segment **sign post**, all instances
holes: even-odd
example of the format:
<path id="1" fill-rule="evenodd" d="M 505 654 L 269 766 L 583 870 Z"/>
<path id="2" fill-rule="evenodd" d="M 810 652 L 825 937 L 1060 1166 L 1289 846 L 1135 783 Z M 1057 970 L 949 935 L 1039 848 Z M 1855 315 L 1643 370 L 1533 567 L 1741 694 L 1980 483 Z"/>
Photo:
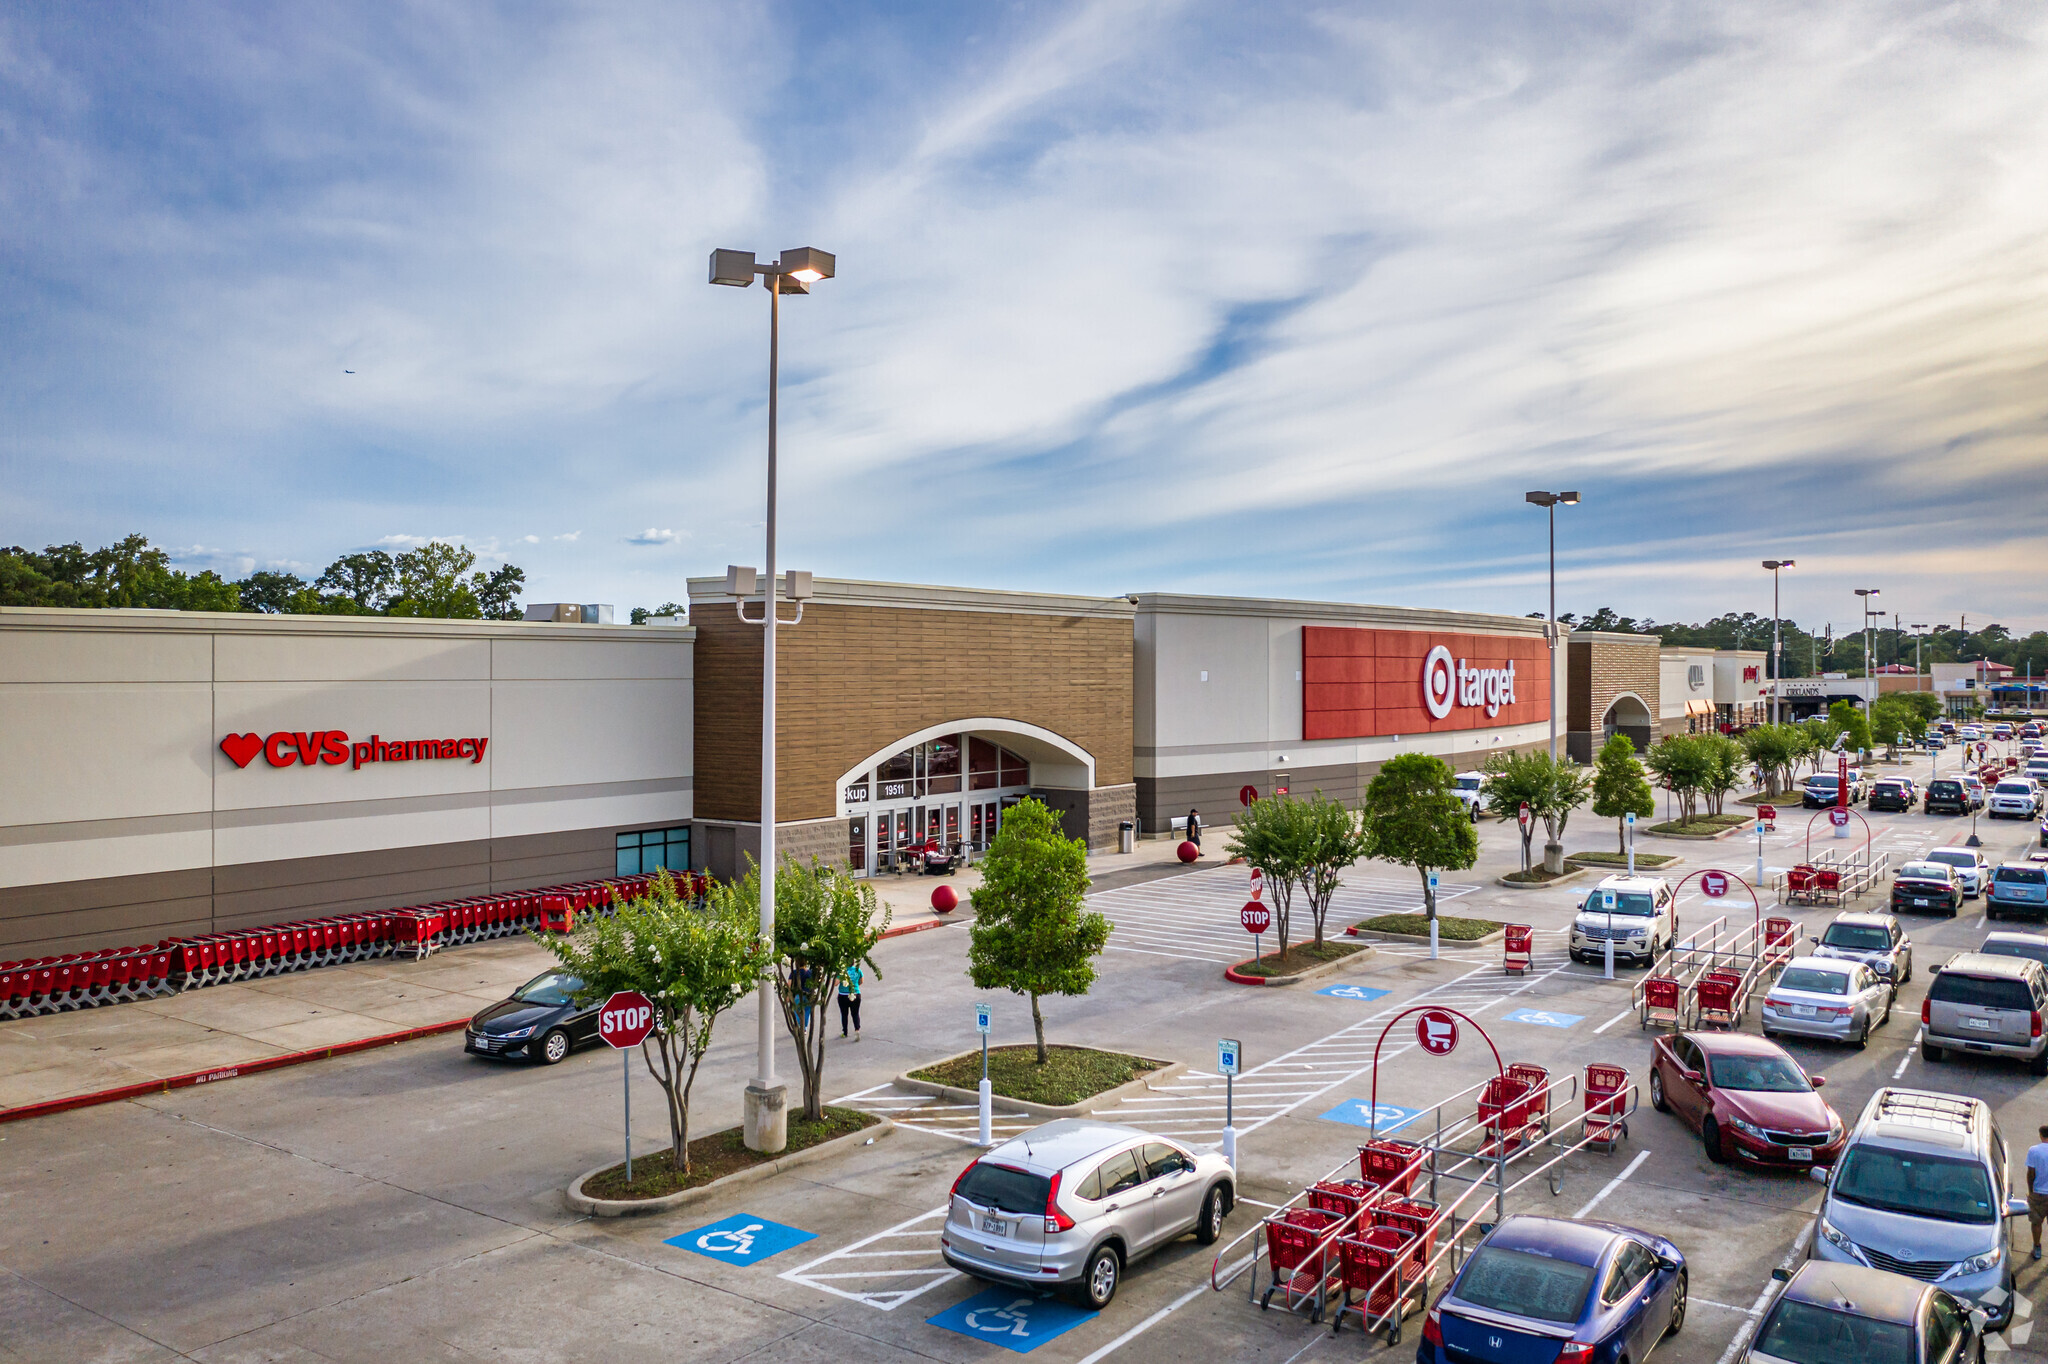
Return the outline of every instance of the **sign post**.
<path id="1" fill-rule="evenodd" d="M 1633 810 L 1625 813 L 1625 824 L 1627 855 L 1627 874 L 1632 878 L 1635 873 L 1633 840 L 1636 821 L 1636 816 Z"/>
<path id="2" fill-rule="evenodd" d="M 1610 980 L 1614 978 L 1614 955 L 1613 916 L 1616 900 L 1615 892 L 1611 889 L 1602 889 L 1601 894 L 1601 905 L 1607 916 L 1604 949 L 1604 977 Z"/>
<path id="3" fill-rule="evenodd" d="M 625 1166 L 627 1183 L 632 1183 L 630 1107 L 630 1049 L 639 1045 L 653 1030 L 653 1006 L 640 991 L 629 990 L 613 993 L 599 1012 L 599 1036 L 610 1046 L 620 1051 L 622 1062 L 622 1092 L 624 1096 Z"/>
<path id="4" fill-rule="evenodd" d="M 1432 960 L 1439 959 L 1439 929 L 1436 916 L 1432 911 L 1429 918 L 1430 956 Z M 1432 871 L 1427 874 L 1426 882 L 1429 893 L 1430 909 L 1434 908 L 1439 881 L 1438 872 Z"/>
<path id="5" fill-rule="evenodd" d="M 985 1147 L 992 1145 L 992 1087 L 988 1075 L 988 1038 L 992 1023 L 991 1007 L 986 1001 L 975 1004 L 976 1028 L 981 1038 L 982 1060 L 982 1075 L 978 1088 L 979 1127 L 978 1132 L 979 1144 Z"/>
<path id="6" fill-rule="evenodd" d="M 1235 1039 L 1219 1039 L 1217 1046 L 1218 1072 L 1226 1078 L 1226 1124 L 1223 1130 L 1223 1154 L 1234 1170 L 1236 1166 L 1236 1154 L 1237 1132 L 1234 1126 L 1234 1076 L 1240 1072 L 1242 1058 L 1241 1043 Z"/>

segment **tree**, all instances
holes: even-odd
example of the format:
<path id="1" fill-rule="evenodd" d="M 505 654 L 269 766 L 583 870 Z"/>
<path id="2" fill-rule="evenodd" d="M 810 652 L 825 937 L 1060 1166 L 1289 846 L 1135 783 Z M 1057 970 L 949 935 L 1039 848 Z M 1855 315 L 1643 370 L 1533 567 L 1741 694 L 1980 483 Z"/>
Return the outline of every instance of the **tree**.
<path id="1" fill-rule="evenodd" d="M 1477 862 L 1478 838 L 1464 805 L 1452 793 L 1453 774 L 1449 766 L 1431 754 L 1402 754 L 1386 762 L 1368 785 L 1362 809 L 1366 850 L 1369 857 L 1413 867 L 1422 879 L 1426 917 L 1433 925 L 1437 916 L 1435 893 L 1429 886 L 1430 871 L 1469 869 Z"/>
<path id="2" fill-rule="evenodd" d="M 395 558 L 396 592 L 385 613 L 394 616 L 468 619 L 480 618 L 482 613 L 475 591 L 461 577 L 475 565 L 476 555 L 465 546 L 434 540 Z"/>
<path id="3" fill-rule="evenodd" d="M 630 613 L 631 623 L 635 625 L 645 624 L 649 619 L 683 617 L 687 616 L 687 608 L 677 603 L 668 602 L 653 610 L 641 607 L 633 607 Z"/>
<path id="4" fill-rule="evenodd" d="M 1094 958 L 1104 949 L 1111 925 L 1102 914 L 1086 910 L 1082 899 L 1088 886 L 1085 841 L 1063 836 L 1057 815 L 1036 799 L 1026 798 L 1005 812 L 999 833 L 982 862 L 983 884 L 971 894 L 976 916 L 970 927 L 969 975 L 976 988 L 1002 988 L 1030 997 L 1039 1065 L 1048 1060 L 1040 1001 L 1043 995 L 1085 995 L 1095 980 Z"/>
<path id="5" fill-rule="evenodd" d="M 1325 798 L 1318 789 L 1300 811 L 1300 825 L 1305 835 L 1299 873 L 1301 888 L 1313 920 L 1315 949 L 1323 948 L 1328 909 L 1345 871 L 1366 854 L 1367 843 L 1361 818 L 1339 802 Z"/>
<path id="6" fill-rule="evenodd" d="M 859 965 L 879 979 L 882 975 L 871 954 L 890 922 L 890 910 L 879 906 L 874 888 L 842 869 L 784 861 L 776 877 L 776 988 L 785 1024 L 793 1040 L 802 1076 L 805 1117 L 816 1121 L 824 1119 L 823 1076 L 829 1009 L 847 972 Z M 750 862 L 749 874 L 733 890 L 744 903 L 750 893 L 758 922 L 759 869 Z"/>
<path id="7" fill-rule="evenodd" d="M 679 896 L 671 876 L 660 871 L 646 894 L 609 916 L 584 918 L 571 936 L 533 934 L 533 938 L 585 984 L 576 997 L 578 1004 L 601 1000 L 620 990 L 639 990 L 655 1008 L 654 1030 L 641 1047 L 644 1062 L 667 1099 L 673 1169 L 689 1173 L 689 1095 L 719 1015 L 740 1001 L 771 970 L 769 951 L 760 938 L 758 915 L 729 884 L 714 883 L 701 910 Z"/>
<path id="8" fill-rule="evenodd" d="M 468 584 L 484 619 L 520 620 L 523 614 L 517 600 L 523 589 L 525 575 L 522 569 L 508 563 L 493 572 L 476 572 Z"/>
<path id="9" fill-rule="evenodd" d="M 1742 745 L 1730 736 L 1718 733 L 1706 733 L 1699 736 L 1706 759 L 1701 789 L 1707 798 L 1711 815 L 1721 815 L 1727 794 L 1741 787 L 1746 755 Z"/>
<path id="10" fill-rule="evenodd" d="M 1871 729 L 1862 709 L 1854 702 L 1845 698 L 1832 703 L 1828 710 L 1828 719 L 1842 732 L 1848 735 L 1850 748 L 1858 752 L 1870 750 L 1872 743 Z"/>
<path id="11" fill-rule="evenodd" d="M 1796 726 L 1785 724 L 1768 724 L 1750 727 L 1737 737 L 1748 761 L 1758 769 L 1767 794 L 1774 799 L 1785 789 L 1803 749 L 1802 733 Z"/>
<path id="12" fill-rule="evenodd" d="M 49 546 L 39 553 L 14 545 L 0 550 L 0 605 L 120 609 L 160 609 L 201 611 L 233 611 L 241 609 L 236 588 L 209 569 L 192 575 L 171 568 L 168 552 L 151 546 L 144 536 L 133 533 L 112 546 L 87 552 L 80 543 Z"/>
<path id="13" fill-rule="evenodd" d="M 1290 933 L 1292 894 L 1303 873 L 1303 841 L 1299 835 L 1299 803 L 1284 795 L 1259 799 L 1238 813 L 1226 854 L 1233 858 L 1240 858 L 1262 872 L 1280 953 L 1284 957 Z"/>
<path id="14" fill-rule="evenodd" d="M 347 597 L 362 613 L 382 613 L 396 581 L 396 568 L 392 558 L 386 551 L 374 551 L 345 555 L 333 562 L 316 581 L 315 587 Z"/>
<path id="15" fill-rule="evenodd" d="M 243 610 L 267 613 L 281 613 L 290 611 L 295 598 L 307 585 L 295 574 L 272 571 L 256 571 L 235 584 Z"/>
<path id="16" fill-rule="evenodd" d="M 1532 819 L 1519 829 L 1522 871 L 1529 871 L 1531 864 L 1531 845 L 1535 830 L 1534 811 L 1545 800 L 1552 786 L 1552 774 L 1548 754 L 1524 753 L 1509 750 L 1491 753 L 1481 769 L 1488 775 L 1482 787 L 1482 797 L 1489 811 L 1504 820 L 1518 820 L 1521 808 L 1525 803 L 1531 808 Z"/>
<path id="17" fill-rule="evenodd" d="M 1227 852 L 1260 868 L 1272 897 L 1282 956 L 1285 952 L 1292 895 L 1298 885 L 1312 918 L 1314 947 L 1324 946 L 1327 913 L 1344 871 L 1366 853 L 1361 821 L 1353 812 L 1318 791 L 1307 801 L 1281 796 L 1256 801 L 1240 816 Z"/>
<path id="18" fill-rule="evenodd" d="M 1653 816 L 1655 811 L 1654 795 L 1632 741 L 1624 735 L 1618 734 L 1608 740 L 1598 754 L 1593 779 L 1593 814 L 1617 820 L 1618 853 L 1626 850 L 1624 817 L 1632 813 L 1641 820 Z"/>
<path id="19" fill-rule="evenodd" d="M 1896 751 L 1901 742 L 1910 742 L 1924 730 L 1926 722 L 1916 708 L 1905 702 L 1903 694 L 1880 695 L 1871 710 L 1871 736 L 1874 743 L 1882 743 L 1888 751 L 1888 756 L 1896 756 Z"/>
<path id="20" fill-rule="evenodd" d="M 1811 770 L 1816 773 L 1830 760 L 1836 741 L 1845 733 L 1831 718 L 1813 717 L 1801 723 L 1800 728 L 1804 736 L 1801 756 L 1811 764 Z"/>
<path id="21" fill-rule="evenodd" d="M 1643 758 L 1645 766 L 1659 777 L 1663 784 L 1678 796 L 1680 805 L 1680 823 L 1690 823 L 1696 816 L 1698 795 L 1713 778 L 1717 754 L 1705 744 L 1706 735 L 1672 735 L 1653 746 Z"/>

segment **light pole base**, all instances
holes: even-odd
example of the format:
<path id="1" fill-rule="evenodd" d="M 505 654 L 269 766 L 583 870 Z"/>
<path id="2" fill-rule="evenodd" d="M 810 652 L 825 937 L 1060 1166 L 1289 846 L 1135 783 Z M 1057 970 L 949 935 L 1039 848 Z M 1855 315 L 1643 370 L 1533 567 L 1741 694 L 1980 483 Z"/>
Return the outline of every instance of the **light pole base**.
<path id="1" fill-rule="evenodd" d="M 978 1143 L 984 1147 L 993 1146 L 992 1125 L 992 1086 L 990 1081 L 984 1078 L 978 1084 Z"/>
<path id="2" fill-rule="evenodd" d="M 1545 870 L 1552 875 L 1558 875 L 1563 873 L 1564 845 L 1560 842 L 1546 842 L 1544 846 L 1543 863 Z"/>
<path id="3" fill-rule="evenodd" d="M 1233 1126 L 1228 1126 L 1223 1130 L 1222 1139 L 1222 1153 L 1234 1172 L 1237 1168 L 1237 1148 L 1238 1130 Z"/>
<path id="4" fill-rule="evenodd" d="M 778 1083 L 770 1086 L 749 1084 L 744 1091 L 743 1142 L 747 1149 L 771 1155 L 781 1153 L 787 1145 L 787 1086 Z"/>

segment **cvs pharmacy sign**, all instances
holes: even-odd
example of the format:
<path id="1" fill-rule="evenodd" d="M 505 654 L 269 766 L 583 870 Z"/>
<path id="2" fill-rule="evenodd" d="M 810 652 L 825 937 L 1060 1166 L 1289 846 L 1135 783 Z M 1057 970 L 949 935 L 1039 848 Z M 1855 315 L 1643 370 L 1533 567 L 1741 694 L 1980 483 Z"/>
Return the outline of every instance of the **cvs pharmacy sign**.
<path id="1" fill-rule="evenodd" d="M 1450 715 L 1454 707 L 1483 707 L 1489 717 L 1497 715 L 1502 706 L 1515 703 L 1515 665 L 1511 659 L 1503 668 L 1470 668 L 1461 658 L 1454 664 L 1449 648 L 1439 645 L 1430 650 L 1423 661 L 1422 680 L 1425 706 L 1432 717 L 1442 719 Z"/>
<path id="2" fill-rule="evenodd" d="M 490 739 L 484 737 L 470 738 L 384 741 L 379 734 L 352 744 L 346 731 L 277 732 L 264 736 L 252 733 L 226 735 L 219 743 L 220 750 L 239 768 L 245 768 L 260 754 L 271 767 L 351 764 L 354 771 L 367 763 L 430 760 L 465 760 L 475 763 L 481 762 Z"/>

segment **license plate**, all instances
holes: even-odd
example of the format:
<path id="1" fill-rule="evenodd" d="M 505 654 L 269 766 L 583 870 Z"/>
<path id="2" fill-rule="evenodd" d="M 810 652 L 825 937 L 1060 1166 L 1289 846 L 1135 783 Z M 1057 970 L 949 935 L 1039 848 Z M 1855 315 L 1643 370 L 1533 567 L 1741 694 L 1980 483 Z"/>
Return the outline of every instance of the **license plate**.
<path id="1" fill-rule="evenodd" d="M 1930 900 L 1923 897 L 1915 897 L 1912 902 L 1916 907 L 1925 907 L 1930 904 Z"/>
<path id="2" fill-rule="evenodd" d="M 1006 1236 L 1009 1234 L 1009 1224 L 1006 1220 L 992 1217 L 983 1217 L 980 1229 L 987 1234 Z"/>
<path id="3" fill-rule="evenodd" d="M 1992 1020 L 1973 1018 L 1964 1018 L 1962 1021 L 1966 1027 L 1981 1030 L 1992 1030 L 1995 1026 Z"/>
<path id="4" fill-rule="evenodd" d="M 1794 1017 L 1807 1018 L 1816 1017 L 1817 1006 L 1794 1004 L 1790 1006 L 1790 1012 Z"/>
<path id="5" fill-rule="evenodd" d="M 1796 1162 L 1810 1162 L 1813 1158 L 1812 1147 L 1790 1147 L 1787 1151 L 1788 1160 Z"/>

